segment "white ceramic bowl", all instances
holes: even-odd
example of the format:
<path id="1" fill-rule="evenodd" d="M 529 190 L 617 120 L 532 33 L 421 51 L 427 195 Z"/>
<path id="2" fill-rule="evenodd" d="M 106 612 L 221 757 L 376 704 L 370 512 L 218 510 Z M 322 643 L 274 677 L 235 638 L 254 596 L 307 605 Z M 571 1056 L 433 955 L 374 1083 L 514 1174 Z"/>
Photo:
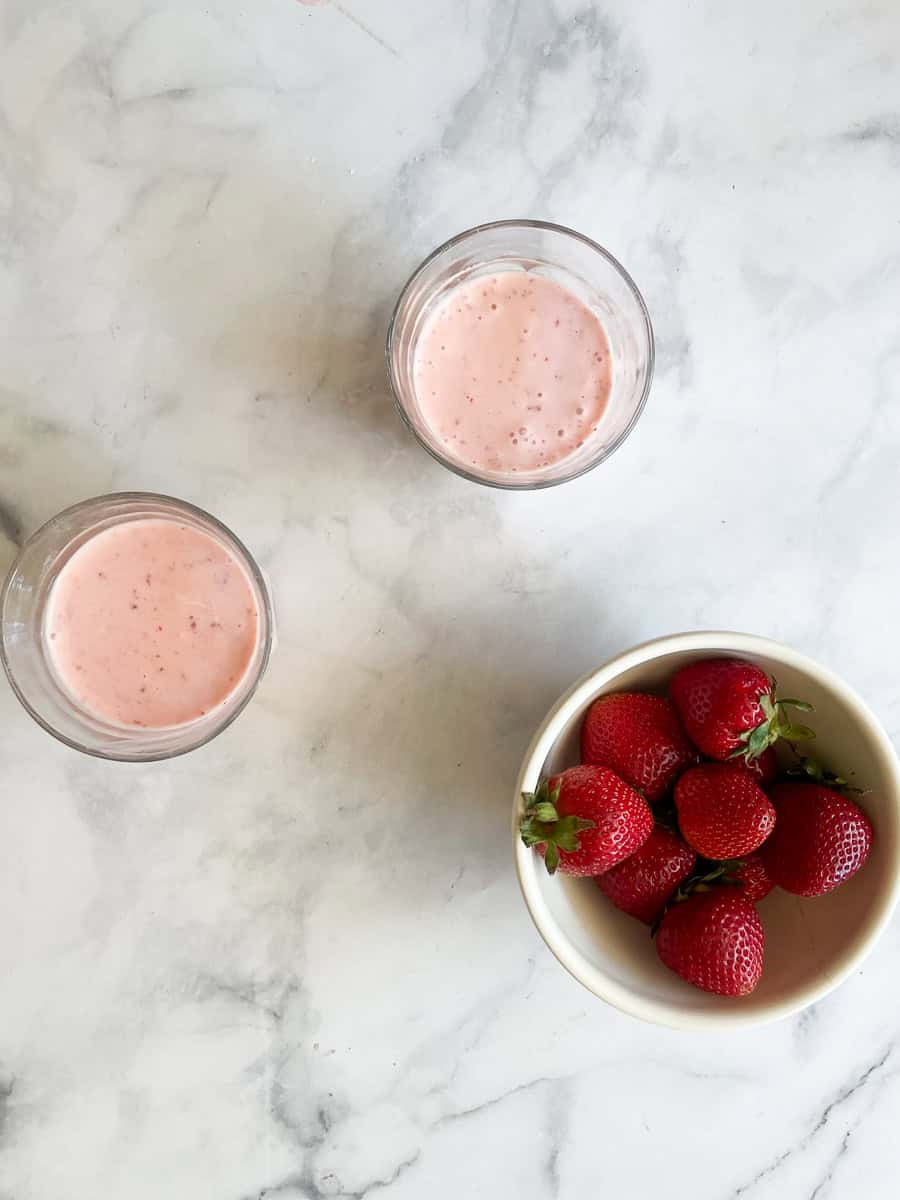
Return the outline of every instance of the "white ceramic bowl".
<path id="1" fill-rule="evenodd" d="M 900 763 L 884 730 L 860 697 L 829 670 L 794 650 L 758 636 L 724 632 L 696 632 L 665 637 L 631 649 L 580 680 L 551 708 L 525 756 L 516 790 L 513 821 L 516 866 L 523 897 L 539 932 L 562 965 L 590 991 L 614 1006 L 643 1020 L 678 1028 L 707 1028 L 763 1024 L 795 1013 L 826 995 L 862 963 L 891 915 L 900 890 Z M 584 713 L 596 696 L 614 691 L 663 690 L 674 671 L 690 661 L 712 656 L 733 656 L 751 660 L 776 679 L 780 694 L 810 700 L 816 711 L 803 719 L 816 729 L 815 758 L 867 791 L 858 801 L 873 822 L 875 836 L 869 860 L 856 876 L 827 896 L 805 900 L 776 889 L 759 906 L 767 938 L 762 980 L 752 995 L 741 999 L 716 997 L 687 985 L 659 961 L 646 926 L 616 909 L 590 880 L 548 875 L 541 858 L 517 836 L 522 792 L 533 792 L 541 776 L 578 762 L 580 727 Z"/>

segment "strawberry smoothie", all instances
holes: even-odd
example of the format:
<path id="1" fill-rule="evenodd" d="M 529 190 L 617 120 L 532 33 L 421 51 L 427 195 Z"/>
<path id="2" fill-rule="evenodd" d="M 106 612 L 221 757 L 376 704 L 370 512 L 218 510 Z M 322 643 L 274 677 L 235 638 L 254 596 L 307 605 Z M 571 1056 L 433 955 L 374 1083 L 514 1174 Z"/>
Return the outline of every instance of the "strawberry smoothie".
<path id="1" fill-rule="evenodd" d="M 598 317 L 573 292 L 550 279 L 533 273 L 511 270 L 477 277 L 460 285 L 441 301 L 424 325 L 416 347 L 413 369 L 415 390 L 422 417 L 447 454 L 464 465 L 500 474 L 537 471 L 563 461 L 595 435 L 609 399 L 612 375 L 609 339 Z"/>
<path id="2" fill-rule="evenodd" d="M 60 572 L 49 595 L 43 629 L 48 656 L 60 684 L 78 705 L 100 718 L 119 725 L 159 729 L 186 724 L 227 703 L 239 685 L 254 656 L 260 632 L 260 617 L 254 590 L 243 567 L 224 545 L 206 532 L 175 520 L 146 518 L 122 522 L 94 535 L 72 555 Z"/>

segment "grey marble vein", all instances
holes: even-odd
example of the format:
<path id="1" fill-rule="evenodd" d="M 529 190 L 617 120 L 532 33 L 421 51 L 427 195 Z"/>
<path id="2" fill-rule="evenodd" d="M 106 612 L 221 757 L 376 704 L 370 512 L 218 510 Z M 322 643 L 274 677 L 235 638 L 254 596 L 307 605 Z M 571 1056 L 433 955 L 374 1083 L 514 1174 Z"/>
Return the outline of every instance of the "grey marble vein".
<path id="1" fill-rule="evenodd" d="M 733 1192 L 734 1197 L 742 1196 L 754 1190 L 761 1183 L 777 1171 L 794 1155 L 803 1153 L 829 1124 L 836 1113 L 868 1085 L 873 1077 L 878 1078 L 891 1056 L 894 1046 L 889 1046 L 881 1055 L 861 1072 L 855 1080 L 841 1089 L 822 1110 L 809 1132 L 797 1142 L 776 1155 L 769 1164 Z M 845 1133 L 834 1161 L 846 1151 L 850 1133 Z M 826 1185 L 828 1180 L 827 1176 L 816 1186 L 816 1192 Z"/>
<path id="2" fill-rule="evenodd" d="M 816 1200 L 821 1195 L 826 1194 L 830 1187 L 839 1164 L 846 1154 L 853 1136 L 858 1126 L 858 1122 L 849 1127 L 845 1133 L 836 1151 L 828 1165 L 826 1173 L 816 1185 L 809 1196 L 809 1200 Z"/>

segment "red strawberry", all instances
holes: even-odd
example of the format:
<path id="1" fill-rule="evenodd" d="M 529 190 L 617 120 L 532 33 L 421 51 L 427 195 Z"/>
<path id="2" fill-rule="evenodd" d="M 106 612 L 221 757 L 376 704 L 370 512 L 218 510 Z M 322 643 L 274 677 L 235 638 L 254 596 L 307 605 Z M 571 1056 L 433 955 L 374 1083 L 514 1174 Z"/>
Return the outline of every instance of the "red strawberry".
<path id="1" fill-rule="evenodd" d="M 770 834 L 775 822 L 775 811 L 767 796 L 746 771 L 731 764 L 717 763 L 704 763 L 685 772 L 676 783 L 674 797 L 682 836 L 700 855 L 715 860 L 738 858 L 758 848 Z"/>
<path id="2" fill-rule="evenodd" d="M 706 991 L 725 996 L 741 996 L 751 993 L 759 981 L 763 966 L 764 932 L 754 905 L 736 888 L 721 887 L 705 892 L 699 892 L 672 906 L 664 915 L 656 937 L 657 952 L 662 962 L 688 982 Z"/>
<path id="3" fill-rule="evenodd" d="M 617 693 L 599 697 L 588 710 L 581 729 L 581 756 L 584 763 L 608 767 L 633 786 L 641 789 L 651 804 L 662 798 L 678 774 L 697 759 L 696 751 L 686 736 L 674 707 L 667 698 L 641 693 Z"/>
<path id="4" fill-rule="evenodd" d="M 767 896 L 774 886 L 774 882 L 770 877 L 759 854 L 750 854 L 737 864 L 726 871 L 726 876 L 728 880 L 741 882 L 741 893 L 745 898 L 754 903 L 758 902 Z"/>
<path id="5" fill-rule="evenodd" d="M 761 853 L 765 867 L 774 882 L 789 892 L 808 897 L 825 894 L 855 874 L 866 861 L 871 847 L 873 832 L 869 819 L 853 801 L 833 789 L 812 783 L 784 783 L 775 786 L 770 794 L 778 816 L 775 831 Z"/>
<path id="6" fill-rule="evenodd" d="M 682 840 L 665 828 L 656 827 L 640 848 L 629 857 L 597 878 L 597 885 L 616 907 L 648 924 L 653 924 L 661 914 L 666 903 L 682 881 L 690 875 L 694 868 L 696 856 Z"/>
<path id="7" fill-rule="evenodd" d="M 585 765 L 570 768 L 541 783 L 536 793 L 524 795 L 525 811 L 520 823 L 520 832 L 525 845 L 534 846 L 543 855 L 549 873 L 553 874 L 558 867 L 564 873 L 577 876 L 593 876 L 608 870 L 636 851 L 651 834 L 653 826 L 652 813 L 643 797 L 607 768 Z"/>
<path id="8" fill-rule="evenodd" d="M 776 779 L 779 769 L 777 759 L 773 748 L 769 747 L 760 755 L 752 758 L 744 757 L 738 757 L 730 760 L 731 765 L 744 770 L 762 787 L 766 787 Z"/>
<path id="9" fill-rule="evenodd" d="M 786 705 L 810 712 L 811 706 L 802 701 L 776 700 L 773 681 L 758 667 L 743 660 L 726 658 L 696 661 L 678 670 L 669 682 L 670 693 L 689 737 L 708 758 L 723 761 L 733 756 L 757 757 L 781 736 L 793 741 L 814 737 L 814 732 L 805 726 L 792 724 L 786 712 Z"/>

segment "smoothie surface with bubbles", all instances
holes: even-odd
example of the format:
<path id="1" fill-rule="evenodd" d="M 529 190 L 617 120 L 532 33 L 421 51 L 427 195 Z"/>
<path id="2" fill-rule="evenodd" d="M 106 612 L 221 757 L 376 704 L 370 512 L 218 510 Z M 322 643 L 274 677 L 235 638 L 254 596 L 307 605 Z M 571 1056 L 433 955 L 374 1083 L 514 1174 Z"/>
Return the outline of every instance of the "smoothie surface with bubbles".
<path id="1" fill-rule="evenodd" d="M 93 535 L 64 564 L 50 592 L 42 630 L 48 659 L 60 684 L 84 710 L 117 725 L 159 728 L 178 726 L 201 718 L 227 702 L 242 682 L 256 650 L 260 633 L 260 619 L 255 592 L 245 570 L 225 545 L 203 530 L 170 519 L 140 519 L 116 524 Z"/>
<path id="2" fill-rule="evenodd" d="M 609 400 L 612 380 L 610 344 L 600 319 L 575 293 L 543 275 L 511 270 L 472 278 L 449 292 L 427 318 L 417 344 L 413 368 L 415 391 L 422 416 L 444 451 L 463 466 L 508 475 L 537 471 L 561 462 L 595 437 Z"/>

